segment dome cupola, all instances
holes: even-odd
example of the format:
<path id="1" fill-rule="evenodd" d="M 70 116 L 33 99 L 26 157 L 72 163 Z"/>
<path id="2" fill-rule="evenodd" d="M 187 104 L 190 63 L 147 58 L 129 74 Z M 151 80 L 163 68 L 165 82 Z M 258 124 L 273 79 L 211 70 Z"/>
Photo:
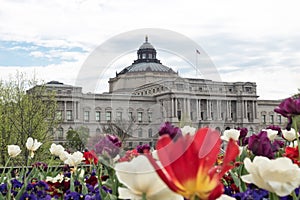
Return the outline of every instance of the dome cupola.
<path id="1" fill-rule="evenodd" d="M 136 61 L 141 62 L 152 62 L 156 60 L 156 51 L 154 47 L 148 42 L 148 36 L 145 37 L 145 42 L 141 45 L 138 51 L 137 50 L 138 60 Z"/>

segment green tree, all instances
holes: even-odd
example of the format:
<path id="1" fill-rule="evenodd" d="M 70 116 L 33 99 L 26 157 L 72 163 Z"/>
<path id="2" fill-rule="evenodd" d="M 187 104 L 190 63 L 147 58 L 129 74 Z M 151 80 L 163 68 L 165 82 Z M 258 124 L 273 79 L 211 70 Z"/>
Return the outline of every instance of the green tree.
<path id="1" fill-rule="evenodd" d="M 14 79 L 10 77 L 10 80 L 5 82 L 1 82 L 0 87 L 0 149 L 2 153 L 1 156 L 1 163 L 4 164 L 7 158 L 7 145 L 11 144 L 15 144 L 20 146 L 22 150 L 23 162 L 28 159 L 28 152 L 25 145 L 28 137 L 31 137 L 43 143 L 39 150 L 39 152 L 32 161 L 37 160 L 41 161 L 45 159 L 45 155 L 49 155 L 49 148 L 52 137 L 49 133 L 50 130 L 56 127 L 57 121 L 55 118 L 56 108 L 56 104 L 55 95 L 52 93 L 48 93 L 44 85 L 38 85 L 38 83 L 35 79 L 29 80 L 22 74 L 18 73 Z"/>
<path id="2" fill-rule="evenodd" d="M 89 137 L 89 133 L 88 128 L 82 126 L 76 130 L 69 130 L 67 133 L 66 137 L 67 143 L 66 141 L 66 146 L 69 150 L 76 151 L 83 151 L 86 147 L 87 142 Z"/>

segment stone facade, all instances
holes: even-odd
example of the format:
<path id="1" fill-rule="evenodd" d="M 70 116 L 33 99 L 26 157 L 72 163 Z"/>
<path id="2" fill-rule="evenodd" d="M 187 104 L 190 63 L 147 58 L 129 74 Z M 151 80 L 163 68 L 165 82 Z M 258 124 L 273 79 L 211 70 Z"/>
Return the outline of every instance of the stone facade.
<path id="1" fill-rule="evenodd" d="M 252 131 L 256 131 L 270 124 L 284 125 L 285 121 L 272 111 L 281 101 L 269 100 L 258 100 L 256 89 L 256 83 L 250 82 L 219 82 L 211 80 L 185 78 L 181 77 L 170 68 L 161 64 L 161 63 L 156 57 L 156 51 L 146 37 L 146 41 L 142 45 L 137 52 L 138 58 L 133 64 L 125 68 L 114 77 L 109 79 L 109 92 L 101 94 L 83 93 L 81 87 L 72 86 L 53 81 L 46 84 L 47 90 L 55 90 L 57 96 L 58 108 L 57 115 L 63 121 L 54 133 L 56 141 L 63 141 L 68 130 L 78 128 L 83 126 L 87 128 L 91 136 L 102 134 L 105 127 L 112 123 L 127 131 L 130 136 L 127 140 L 127 146 L 135 146 L 138 144 L 147 143 L 154 144 L 156 140 L 159 127 L 164 121 L 169 121 L 179 126 L 188 125 L 195 127 L 209 127 L 216 128 L 222 131 L 226 128 L 245 127 Z"/>

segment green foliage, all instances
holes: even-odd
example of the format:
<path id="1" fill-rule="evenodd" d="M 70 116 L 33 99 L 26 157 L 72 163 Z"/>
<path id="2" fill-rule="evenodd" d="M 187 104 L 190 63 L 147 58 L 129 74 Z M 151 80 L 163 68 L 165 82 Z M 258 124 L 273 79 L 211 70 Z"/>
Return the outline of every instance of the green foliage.
<path id="1" fill-rule="evenodd" d="M 46 89 L 43 85 L 39 85 L 35 79 L 31 80 L 26 79 L 23 74 L 17 74 L 15 78 L 10 78 L 9 81 L 0 83 L 0 143 L 1 157 L 0 159 L 3 166 L 7 157 L 7 145 L 12 144 L 21 146 L 25 146 L 28 136 L 36 139 L 44 144 L 40 151 L 48 151 L 52 137 L 48 134 L 49 130 L 55 128 L 57 122 L 55 118 L 56 104 L 55 95 L 52 93 L 48 93 Z M 22 151 L 23 159 L 18 160 L 23 163 L 28 159 L 28 151 Z M 45 160 L 45 156 L 35 158 L 41 161 Z"/>
<path id="2" fill-rule="evenodd" d="M 89 137 L 89 133 L 87 128 L 85 127 L 80 127 L 79 129 L 75 130 L 69 130 L 67 133 L 66 140 L 67 138 L 66 146 L 69 150 L 76 151 L 83 151 L 85 148 Z"/>

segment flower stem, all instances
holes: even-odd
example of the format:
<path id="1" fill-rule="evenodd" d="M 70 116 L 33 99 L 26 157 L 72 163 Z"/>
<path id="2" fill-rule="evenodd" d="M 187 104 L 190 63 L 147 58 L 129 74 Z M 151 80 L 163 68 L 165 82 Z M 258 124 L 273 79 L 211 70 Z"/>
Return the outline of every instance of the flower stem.
<path id="1" fill-rule="evenodd" d="M 298 198 L 294 190 L 291 195 L 292 195 L 293 199 L 294 200 L 298 200 Z"/>
<path id="2" fill-rule="evenodd" d="M 142 200 L 147 200 L 146 197 L 146 193 L 143 193 L 142 196 Z"/>
<path id="3" fill-rule="evenodd" d="M 297 124 L 299 117 L 300 116 L 294 116 L 296 117 L 292 117 L 293 128 L 294 126 L 297 141 L 298 149 L 298 154 L 299 152 L 298 156 L 299 154 L 298 159 L 299 161 L 300 159 L 300 142 L 298 134 L 298 129 Z"/>
<path id="4" fill-rule="evenodd" d="M 269 199 L 272 200 L 279 200 L 279 198 L 275 193 L 271 193 L 270 191 L 269 195 Z"/>

